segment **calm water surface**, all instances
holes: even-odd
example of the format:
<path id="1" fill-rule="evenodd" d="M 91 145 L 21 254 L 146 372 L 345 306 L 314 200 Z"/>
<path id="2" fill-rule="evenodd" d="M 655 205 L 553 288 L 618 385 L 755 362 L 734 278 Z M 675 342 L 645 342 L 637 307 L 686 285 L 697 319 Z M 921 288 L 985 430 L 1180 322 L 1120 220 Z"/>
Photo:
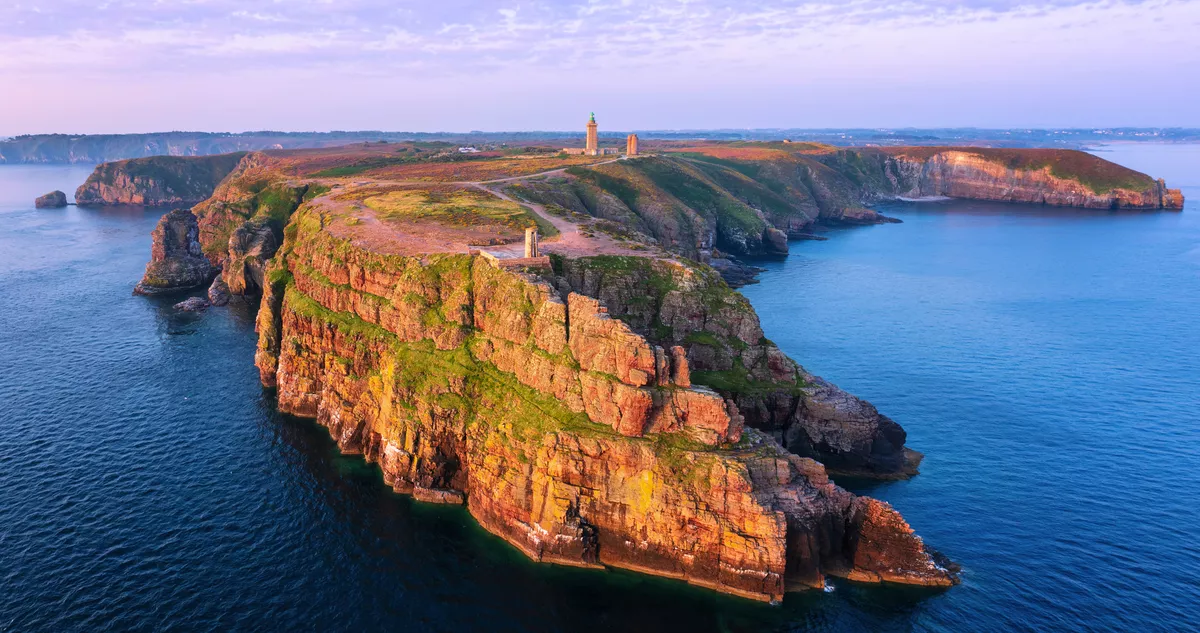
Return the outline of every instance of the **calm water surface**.
<path id="1" fill-rule="evenodd" d="M 1180 214 L 1107 214 L 953 203 L 889 207 L 905 224 L 832 232 L 828 242 L 794 243 L 792 256 L 744 291 L 758 308 L 768 335 L 809 368 L 870 399 L 908 428 L 911 445 L 928 454 L 919 478 L 885 485 L 843 482 L 896 504 L 928 541 L 965 565 L 965 584 L 947 591 L 838 585 L 833 594 L 793 594 L 777 609 L 624 572 L 601 573 L 536 565 L 477 527 L 463 509 L 422 506 L 389 491 L 374 468 L 339 454 L 323 428 L 276 413 L 253 368 L 253 313 L 245 308 L 214 309 L 199 317 L 172 312 L 174 300 L 130 297 L 148 255 L 149 234 L 160 213 L 138 209 L 34 211 L 32 198 L 56 187 L 70 192 L 89 172 L 82 168 L 2 166 L 0 184 L 0 631 L 208 630 L 811 631 L 1194 630 L 1200 577 L 1194 508 L 1200 497 L 1200 336 L 1193 325 L 1200 310 L 1200 208 Z M 1199 185 L 1200 151 L 1117 147 L 1109 156 L 1177 182 Z M 1200 201 L 1199 186 L 1184 192 Z"/>

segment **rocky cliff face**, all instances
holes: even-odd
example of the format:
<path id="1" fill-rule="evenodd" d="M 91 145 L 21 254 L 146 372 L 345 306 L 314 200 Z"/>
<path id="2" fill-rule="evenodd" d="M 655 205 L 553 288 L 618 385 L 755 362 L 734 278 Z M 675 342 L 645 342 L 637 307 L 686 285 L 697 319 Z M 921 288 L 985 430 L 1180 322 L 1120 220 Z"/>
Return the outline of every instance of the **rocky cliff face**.
<path id="1" fill-rule="evenodd" d="M 982 148 L 900 148 L 885 150 L 842 150 L 821 158 L 830 166 L 862 183 L 860 195 L 865 200 L 893 197 L 920 197 L 943 196 L 956 198 L 1096 209 L 1182 209 L 1183 198 L 1179 190 L 1168 189 L 1164 182 L 1085 153 L 1071 150 L 1028 149 L 1018 150 Z"/>
<path id="2" fill-rule="evenodd" d="M 125 204 L 155 206 L 188 205 L 200 202 L 210 197 L 216 187 L 240 161 L 242 153 L 200 157 L 183 157 L 159 156 L 100 164 L 75 194 L 77 203 L 81 205 L 104 205 Z"/>
<path id="3" fill-rule="evenodd" d="M 817 459 L 836 472 L 868 477 L 895 478 L 914 475 L 922 455 L 905 447 L 906 433 L 897 423 L 879 413 L 872 405 L 805 371 L 764 336 L 757 317 L 747 300 L 705 269 L 671 262 L 645 259 L 601 256 L 557 261 L 557 282 L 562 293 L 572 291 L 599 298 L 610 312 L 647 339 L 664 348 L 679 346 L 686 351 L 693 382 L 708 385 L 736 404 L 747 425 L 768 433 L 794 453 Z"/>
<path id="4" fill-rule="evenodd" d="M 199 229 L 196 218 L 191 212 L 185 209 L 177 209 L 163 215 L 152 234 L 152 253 L 143 278 L 134 289 L 134 294 L 148 295 L 187 289 L 208 284 L 218 272 L 203 254 L 199 241 Z"/>
<path id="5" fill-rule="evenodd" d="M 246 154 L 206 200 L 194 208 L 200 227 L 200 240 L 204 252 L 214 264 L 222 267 L 222 278 L 228 292 L 234 295 L 255 295 L 262 291 L 266 263 L 275 253 L 283 239 L 283 229 L 290 216 L 299 206 L 310 189 L 310 185 L 293 183 L 279 173 L 266 155 L 257 152 Z"/>
<path id="6" fill-rule="evenodd" d="M 757 599 L 778 600 L 788 588 L 822 585 L 825 574 L 930 585 L 951 585 L 954 576 L 936 562 L 895 511 L 869 499 L 855 497 L 829 481 L 820 463 L 788 452 L 766 434 L 743 427 L 737 403 L 695 383 L 692 358 L 681 345 L 663 346 L 639 334 L 627 320 L 613 318 L 599 298 L 569 286 L 566 275 L 532 274 L 498 268 L 485 258 L 467 255 L 388 256 L 361 249 L 324 231 L 322 221 L 301 209 L 268 272 L 259 319 L 260 342 L 256 359 L 265 385 L 276 387 L 281 410 L 314 418 L 329 429 L 341 448 L 379 464 L 388 483 L 425 501 L 463 502 L 482 525 L 537 560 L 584 566 L 611 565 L 663 575 Z M 756 323 L 732 313 L 726 326 L 750 336 Z M 780 353 L 761 365 L 791 375 Z"/>

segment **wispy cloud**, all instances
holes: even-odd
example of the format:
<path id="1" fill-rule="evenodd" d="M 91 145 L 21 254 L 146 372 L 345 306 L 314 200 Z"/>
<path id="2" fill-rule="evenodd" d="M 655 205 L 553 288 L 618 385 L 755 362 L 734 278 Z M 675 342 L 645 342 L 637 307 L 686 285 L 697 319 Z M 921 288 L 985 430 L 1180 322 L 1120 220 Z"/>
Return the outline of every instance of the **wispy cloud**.
<path id="1" fill-rule="evenodd" d="M 875 89 L 879 108 L 888 108 L 889 92 L 907 108 L 919 107 L 913 95 L 922 90 L 981 94 L 992 87 L 997 102 L 1012 90 L 1095 88 L 1076 97 L 1075 111 L 1099 107 L 1086 101 L 1111 98 L 1112 89 L 1135 90 L 1139 80 L 1166 81 L 1196 97 L 1200 62 L 1200 0 L 967 0 L 854 0 L 834 3 L 791 0 L 584 0 L 573 2 L 506 0 L 500 2 L 360 0 L 196 0 L 175 2 L 114 0 L 102 5 L 76 0 L 20 0 L 0 8 L 0 77 L 8 85 L 33 87 L 52 80 L 158 82 L 164 87 L 205 78 L 316 76 L 347 86 L 367 87 L 380 98 L 399 99 L 378 81 L 388 76 L 408 91 L 420 84 L 429 103 L 459 103 L 472 86 L 493 95 L 524 94 L 571 102 L 565 95 L 588 87 L 600 101 L 639 100 L 645 108 L 676 107 L 690 97 L 713 124 L 740 119 L 704 102 L 736 103 L 731 95 L 794 100 L 802 117 L 815 108 L 833 125 L 832 115 L 856 110 L 836 102 Z M 1007 116 L 1015 118 L 1017 99 L 1008 99 Z M 447 118 L 446 127 L 471 127 Z"/>

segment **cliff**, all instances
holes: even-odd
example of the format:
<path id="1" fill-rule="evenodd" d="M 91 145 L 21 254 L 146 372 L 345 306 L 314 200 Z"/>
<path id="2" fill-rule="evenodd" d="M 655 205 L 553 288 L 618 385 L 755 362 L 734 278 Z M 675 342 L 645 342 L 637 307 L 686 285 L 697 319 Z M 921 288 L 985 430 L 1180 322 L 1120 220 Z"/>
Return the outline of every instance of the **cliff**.
<path id="1" fill-rule="evenodd" d="M 264 267 L 281 243 L 283 226 L 311 188 L 308 184 L 294 184 L 272 167 L 265 155 L 253 153 L 209 158 L 172 160 L 167 166 L 174 170 L 172 178 L 186 182 L 195 195 L 204 194 L 203 201 L 186 214 L 187 231 L 195 234 L 186 248 L 174 245 L 175 231 L 157 229 L 153 235 L 154 260 L 139 288 L 193 287 L 192 279 L 204 276 L 185 272 L 200 269 L 196 257 L 205 258 L 208 266 L 206 283 L 218 272 L 222 277 L 213 292 L 214 304 L 225 305 L 231 295 L 257 295 L 264 284 Z M 120 183 L 111 185 L 87 184 L 80 188 L 104 192 L 106 200 L 158 200 L 175 196 L 180 188 L 167 184 L 167 177 L 144 177 L 146 166 L 137 160 L 98 167 L 92 179 Z M 177 210 L 164 218 L 164 222 L 185 222 Z M 322 189 L 316 187 L 311 189 L 314 195 Z M 219 183 L 211 183 L 219 175 Z"/>
<path id="2" fill-rule="evenodd" d="M 905 447 L 906 434 L 900 426 L 869 404 L 806 372 L 765 337 L 753 308 L 741 294 L 733 291 L 710 269 L 659 260 L 636 257 L 599 256 L 568 259 L 555 257 L 556 284 L 561 292 L 575 292 L 599 298 L 609 313 L 654 344 L 670 350 L 677 346 L 685 351 L 692 382 L 709 386 L 736 404 L 747 425 L 768 433 L 793 453 L 817 459 L 835 472 L 866 477 L 893 478 L 915 474 L 922 455 Z"/>
<path id="3" fill-rule="evenodd" d="M 762 600 L 779 600 L 787 589 L 822 586 L 826 575 L 940 586 L 954 583 L 953 574 L 935 561 L 904 521 L 886 504 L 852 495 L 830 482 L 821 463 L 788 452 L 767 434 L 744 427 L 738 404 L 696 383 L 693 357 L 679 345 L 665 346 L 645 337 L 585 288 L 588 271 L 607 262 L 560 259 L 553 268 L 512 269 L 474 254 L 397 255 L 377 251 L 341 236 L 363 225 L 316 203 L 301 208 L 289 223 L 284 244 L 269 266 L 259 319 L 260 342 L 256 359 L 264 384 L 276 388 L 280 410 L 317 419 L 344 449 L 379 464 L 389 485 L 425 501 L 464 503 L 481 524 L 537 560 L 584 566 L 615 566 L 683 579 L 691 583 Z M 707 284 L 667 288 L 665 281 L 707 274 L 679 264 L 629 258 L 622 279 L 644 279 L 677 298 L 682 339 L 693 296 L 716 303 L 733 299 L 706 291 Z M 754 336 L 758 324 L 744 306 L 714 307 L 711 316 L 730 335 Z M 776 350 L 753 371 L 792 375 L 795 368 Z M 660 342 L 676 340 L 660 331 Z"/>
<path id="4" fill-rule="evenodd" d="M 149 295 L 188 289 L 208 284 L 218 272 L 202 253 L 199 241 L 199 227 L 195 216 L 187 209 L 177 209 L 163 215 L 152 234 L 152 244 L 151 261 L 147 264 L 144 276 L 134 289 L 134 294 Z"/>
<path id="5" fill-rule="evenodd" d="M 289 218 L 306 196 L 312 197 L 325 190 L 321 186 L 293 182 L 278 170 L 266 155 L 256 152 L 245 155 L 206 200 L 194 207 L 200 227 L 200 240 L 204 252 L 214 264 L 222 268 L 222 281 L 234 295 L 258 294 L 263 287 L 266 262 L 274 255 L 283 239 L 283 229 Z"/>
<path id="6" fill-rule="evenodd" d="M 77 205 L 103 205 L 126 204 L 154 206 L 191 205 L 209 198 L 218 184 L 229 174 L 242 158 L 241 153 L 206 157 L 179 157 L 161 156 L 100 164 L 75 193 Z"/>
<path id="7" fill-rule="evenodd" d="M 1183 197 L 1179 190 L 1168 189 L 1164 182 L 1084 152 L 1051 149 L 941 148 L 896 148 L 884 150 L 855 149 L 838 151 L 821 158 L 825 163 L 862 182 L 863 198 L 907 197 L 914 198 L 935 196 L 1095 209 L 1182 209 Z"/>

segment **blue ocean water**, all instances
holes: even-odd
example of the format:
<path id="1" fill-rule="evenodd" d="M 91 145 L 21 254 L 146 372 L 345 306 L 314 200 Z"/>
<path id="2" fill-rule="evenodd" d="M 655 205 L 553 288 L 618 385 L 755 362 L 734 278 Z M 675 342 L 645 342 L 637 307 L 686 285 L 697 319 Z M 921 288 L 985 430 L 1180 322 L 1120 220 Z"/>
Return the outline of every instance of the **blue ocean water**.
<path id="1" fill-rule="evenodd" d="M 793 254 L 744 291 L 759 310 L 767 334 L 808 368 L 871 400 L 909 430 L 910 444 L 927 455 L 920 477 L 895 483 L 841 482 L 894 503 L 928 542 L 965 566 L 964 584 L 947 591 L 836 584 L 836 592 L 793 594 L 775 608 L 641 575 L 538 566 L 478 527 L 463 509 L 421 505 L 386 488 L 375 468 L 338 452 L 325 431 L 312 423 L 278 414 L 256 380 L 252 310 L 236 307 L 187 316 L 170 309 L 180 297 L 149 299 L 129 296 L 148 256 L 150 231 L 161 213 L 137 208 L 33 210 L 32 198 L 52 189 L 73 190 L 90 170 L 75 167 L 0 166 L 0 632 L 167 630 L 826 631 L 1195 630 L 1200 569 L 1193 507 L 1200 496 L 1200 338 L 1193 323 L 1200 312 L 1200 217 L 1193 201 L 1185 213 L 1129 214 L 1063 211 L 956 202 L 889 207 L 905 224 L 832 231 L 827 242 L 793 243 Z M 1197 148 L 1118 146 L 1105 156 L 1191 186 L 1185 193 L 1200 201 L 1200 153 Z"/>
<path id="2" fill-rule="evenodd" d="M 871 401 L 907 429 L 910 446 L 927 454 L 919 476 L 909 481 L 847 486 L 892 502 L 927 541 L 965 566 L 964 584 L 924 604 L 914 630 L 1200 631 L 1200 559 L 1195 508 L 1200 492 L 1200 146 L 1122 145 L 1105 148 L 1096 154 L 1184 186 L 1185 213 L 1093 212 L 959 201 L 888 205 L 880 209 L 905 223 L 828 232 L 829 241 L 795 244 L 787 260 L 768 264 L 761 284 L 742 289 L 760 314 L 766 335 L 810 370 Z"/>

